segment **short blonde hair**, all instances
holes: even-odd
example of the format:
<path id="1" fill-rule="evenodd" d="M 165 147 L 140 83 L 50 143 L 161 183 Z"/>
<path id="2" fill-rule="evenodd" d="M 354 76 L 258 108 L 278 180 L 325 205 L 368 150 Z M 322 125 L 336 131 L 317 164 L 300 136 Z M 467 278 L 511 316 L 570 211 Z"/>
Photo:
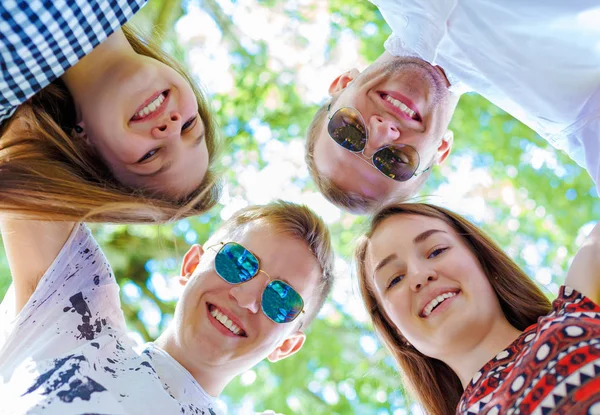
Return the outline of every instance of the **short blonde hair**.
<path id="1" fill-rule="evenodd" d="M 405 189 L 396 192 L 383 200 L 371 197 L 365 196 L 355 192 L 350 192 L 343 190 L 331 180 L 322 176 L 319 172 L 314 159 L 314 153 L 316 142 L 322 130 L 323 124 L 327 118 L 328 111 L 339 95 L 337 95 L 318 109 L 311 123 L 308 128 L 307 135 L 305 153 L 305 159 L 311 177 L 317 188 L 323 195 L 326 199 L 338 207 L 355 214 L 362 214 L 372 212 L 376 210 L 390 198 L 399 202 L 407 201 L 421 188 L 431 173 L 431 169 L 422 173 Z"/>
<path id="2" fill-rule="evenodd" d="M 199 113 L 204 123 L 206 131 L 205 139 L 209 155 L 209 168 L 201 184 L 191 194 L 177 200 L 158 193 L 123 185 L 115 178 L 92 146 L 88 145 L 74 133 L 75 111 L 72 99 L 63 83 L 59 80 L 49 85 L 21 106 L 11 118 L 0 127 L 0 135 L 10 130 L 0 141 L 0 211 L 15 218 L 32 219 L 124 223 L 165 222 L 205 212 L 216 204 L 220 195 L 220 185 L 216 166 L 219 153 L 219 144 L 215 121 L 207 99 L 181 65 L 155 45 L 145 42 L 139 32 L 126 24 L 122 29 L 128 41 L 136 53 L 155 59 L 173 68 L 188 81 L 198 102 Z"/>
<path id="3" fill-rule="evenodd" d="M 264 205 L 250 206 L 237 212 L 221 226 L 212 239 L 216 237 L 221 238 L 232 238 L 237 236 L 248 226 L 254 223 L 265 223 L 273 226 L 282 233 L 306 242 L 310 250 L 321 268 L 321 275 L 320 282 L 314 292 L 316 300 L 310 310 L 306 310 L 306 315 L 300 322 L 302 327 L 307 327 L 320 311 L 327 297 L 331 291 L 334 280 L 334 254 L 331 244 L 331 239 L 329 231 L 322 219 L 306 206 L 280 200 Z"/>

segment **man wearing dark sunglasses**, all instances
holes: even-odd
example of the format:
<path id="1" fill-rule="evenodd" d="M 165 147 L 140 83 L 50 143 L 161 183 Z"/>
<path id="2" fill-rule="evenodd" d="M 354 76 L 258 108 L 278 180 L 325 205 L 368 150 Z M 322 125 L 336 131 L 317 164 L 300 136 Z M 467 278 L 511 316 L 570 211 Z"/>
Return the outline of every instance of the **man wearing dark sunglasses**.
<path id="1" fill-rule="evenodd" d="M 369 211 L 380 202 L 391 196 L 406 200 L 414 194 L 430 174 L 432 167 L 443 162 L 449 154 L 453 143 L 453 136 L 448 126 L 459 96 L 452 93 L 443 71 L 424 62 L 410 58 L 396 58 L 386 53 L 362 73 L 354 69 L 341 75 L 334 80 L 329 89 L 332 99 L 317 112 L 308 132 L 306 158 L 311 176 L 323 194 L 336 205 L 357 213 Z"/>
<path id="2" fill-rule="evenodd" d="M 308 131 L 306 157 L 310 173 L 321 192 L 331 201 L 342 208 L 359 213 L 366 212 L 390 198 L 405 200 L 414 195 L 426 179 L 431 167 L 444 161 L 452 148 L 452 136 L 447 129 L 459 96 L 466 91 L 475 91 L 533 129 L 558 149 L 564 150 L 571 158 L 586 169 L 598 186 L 600 175 L 600 27 L 600 7 L 597 0 L 583 0 L 578 2 L 509 0 L 501 2 L 482 0 L 423 1 L 411 0 L 373 0 L 394 32 L 385 44 L 386 52 L 361 74 L 355 69 L 341 75 L 332 82 L 329 91 L 331 99 L 318 110 Z"/>
<path id="3" fill-rule="evenodd" d="M 192 246 L 183 259 L 180 281 L 184 288 L 168 328 L 153 342 L 137 347 L 129 337 L 118 296 L 119 287 L 101 250 L 84 224 L 0 220 L 3 239 L 14 283 L 0 306 L 0 394 L 3 407 L 20 414 L 116 413 L 165 414 L 182 413 L 212 415 L 218 412 L 214 399 L 232 379 L 264 359 L 281 360 L 297 352 L 304 344 L 306 328 L 319 311 L 333 286 L 333 254 L 328 230 L 322 220 L 306 207 L 284 202 L 277 202 L 262 206 L 249 207 L 235 214 L 205 244 Z"/>

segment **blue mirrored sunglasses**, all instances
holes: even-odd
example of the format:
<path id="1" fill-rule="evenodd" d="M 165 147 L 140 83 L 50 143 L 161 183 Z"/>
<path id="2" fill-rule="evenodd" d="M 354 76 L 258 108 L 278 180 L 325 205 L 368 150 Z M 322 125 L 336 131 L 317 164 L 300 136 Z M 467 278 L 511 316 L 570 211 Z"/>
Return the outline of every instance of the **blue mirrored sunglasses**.
<path id="1" fill-rule="evenodd" d="M 261 306 L 263 313 L 270 319 L 276 323 L 288 323 L 296 319 L 304 310 L 304 302 L 300 294 L 284 281 L 272 279 L 264 270 L 260 269 L 260 262 L 254 254 L 240 244 L 233 242 L 226 242 L 208 248 L 220 246 L 215 258 L 215 270 L 222 279 L 231 284 L 240 284 L 249 281 L 261 271 L 271 280 L 262 293 Z"/>

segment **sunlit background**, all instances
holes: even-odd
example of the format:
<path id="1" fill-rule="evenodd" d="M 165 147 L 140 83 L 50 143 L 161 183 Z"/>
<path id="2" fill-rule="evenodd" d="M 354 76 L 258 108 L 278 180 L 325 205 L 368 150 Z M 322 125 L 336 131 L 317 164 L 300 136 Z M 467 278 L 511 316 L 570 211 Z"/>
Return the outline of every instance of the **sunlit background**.
<path id="1" fill-rule="evenodd" d="M 323 217 L 333 231 L 338 277 L 333 294 L 308 333 L 308 340 L 300 353 L 276 364 L 262 363 L 233 381 L 221 397 L 222 407 L 230 413 L 247 414 L 269 409 L 286 414 L 400 414 L 420 413 L 401 386 L 401 380 L 392 362 L 372 331 L 357 292 L 357 283 L 348 260 L 365 219 L 344 213 L 323 199 L 311 182 L 304 161 L 304 133 L 317 107 L 326 100 L 329 83 L 339 74 L 354 67 L 362 69 L 383 52 L 383 43 L 390 31 L 374 6 L 365 0 L 221 0 L 152 0 L 134 20 L 150 36 L 160 39 L 167 50 L 186 63 L 211 97 L 227 146 L 223 162 L 227 184 L 219 206 L 206 215 L 162 226 L 93 225 L 94 233 L 107 254 L 122 287 L 123 307 L 133 336 L 142 342 L 154 339 L 169 323 L 180 291 L 176 280 L 181 258 L 190 243 L 202 243 L 216 226 L 239 208 L 280 198 L 308 205 Z M 600 203 L 587 173 L 514 119 L 476 95 L 463 96 L 451 126 L 455 133 L 454 155 L 435 171 L 418 200 L 443 205 L 466 216 L 487 231 L 553 299 L 579 243 L 600 216 Z M 11 282 L 4 254 L 0 255 L 0 296 Z"/>

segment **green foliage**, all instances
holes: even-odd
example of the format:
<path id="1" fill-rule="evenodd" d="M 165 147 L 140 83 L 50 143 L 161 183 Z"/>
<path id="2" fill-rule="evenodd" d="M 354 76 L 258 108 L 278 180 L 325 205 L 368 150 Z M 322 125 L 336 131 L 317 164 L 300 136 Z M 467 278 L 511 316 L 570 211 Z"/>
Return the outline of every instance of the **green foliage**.
<path id="1" fill-rule="evenodd" d="M 385 22 L 376 6 L 367 1 L 361 1 L 349 2 L 345 0 L 330 0 L 331 22 L 331 37 L 329 41 L 330 46 L 334 45 L 342 32 L 350 30 L 361 38 L 360 54 L 365 58 L 367 62 L 371 62 L 378 58 L 384 50 L 383 45 L 386 39 L 392 32 Z"/>
<path id="2" fill-rule="evenodd" d="M 564 155 L 556 151 L 532 131 L 479 96 L 469 95 L 462 98 L 451 126 L 455 133 L 454 153 L 442 168 L 436 169 L 422 195 L 433 195 L 449 183 L 449 178 L 461 169 L 461 161 L 468 157 L 472 164 L 471 169 L 482 168 L 491 177 L 491 184 L 475 187 L 467 196 L 481 196 L 492 213 L 475 220 L 534 278 L 541 269 L 550 269 L 553 284 L 559 285 L 565 277 L 568 261 L 577 250 L 575 238 L 581 227 L 600 214 L 600 202 L 593 194 L 591 181 L 587 174 Z M 343 303 L 330 300 L 322 317 L 316 320 L 308 332 L 307 342 L 301 352 L 290 358 L 274 364 L 264 362 L 229 385 L 222 398 L 235 413 L 249 398 L 257 410 L 271 409 L 286 414 L 390 414 L 401 407 L 410 412 L 411 401 L 403 389 L 393 362 L 375 338 L 369 325 L 354 320 Z M 216 23 L 223 35 L 222 45 L 232 62 L 230 69 L 234 87 L 229 92 L 212 95 L 213 106 L 226 143 L 224 166 L 229 200 L 244 199 L 247 194 L 240 171 L 250 166 L 260 170 L 270 164 L 265 158 L 265 144 L 255 139 L 257 123 L 267 127 L 272 140 L 287 144 L 301 139 L 316 109 L 315 103 L 308 101 L 304 90 L 295 83 L 298 67 L 274 60 L 270 43 L 244 34 L 215 0 L 193 1 L 153 0 L 134 20 L 180 58 L 185 61 L 187 51 L 178 41 L 172 24 L 195 4 L 203 8 Z M 203 216 L 164 226 L 119 226 L 95 225 L 91 228 L 108 256 L 121 286 L 124 310 L 130 329 L 137 332 L 146 340 L 152 339 L 166 327 L 174 309 L 175 299 L 163 299 L 157 284 L 164 277 L 177 276 L 181 259 L 190 243 L 202 243 L 218 225 L 224 205 Z M 353 33 L 360 41 L 360 55 L 369 63 L 383 52 L 383 42 L 391 33 L 375 6 L 366 1 L 330 0 L 328 9 L 330 24 L 325 54 L 329 60 L 343 33 Z M 316 20 L 324 11 L 321 0 L 310 2 L 285 2 L 274 0 L 257 0 L 255 6 L 288 18 L 289 27 Z M 334 245 L 339 256 L 348 262 L 366 219 L 342 213 L 339 219 L 331 224 Z M 534 168 L 528 158 L 537 150 L 553 155 L 557 161 Z M 0 254 L 0 295 L 4 294 L 10 282 L 6 257 Z M 306 193 L 315 188 L 306 178 L 296 178 L 288 185 Z M 296 33 L 293 49 L 298 53 L 312 44 L 304 34 Z M 540 254 L 540 261 L 531 265 L 524 254 L 530 246 Z M 158 310 L 161 317 L 157 324 L 149 324 L 144 314 L 151 309 Z M 363 340 L 375 344 L 374 351 L 361 346 Z M 159 36 L 153 28 L 156 21 L 163 30 Z M 126 295 L 135 286 L 139 295 Z M 290 3 L 308 3 L 296 8 Z M 344 274 L 343 284 L 352 280 Z M 358 301 L 351 294 L 347 301 Z"/>

